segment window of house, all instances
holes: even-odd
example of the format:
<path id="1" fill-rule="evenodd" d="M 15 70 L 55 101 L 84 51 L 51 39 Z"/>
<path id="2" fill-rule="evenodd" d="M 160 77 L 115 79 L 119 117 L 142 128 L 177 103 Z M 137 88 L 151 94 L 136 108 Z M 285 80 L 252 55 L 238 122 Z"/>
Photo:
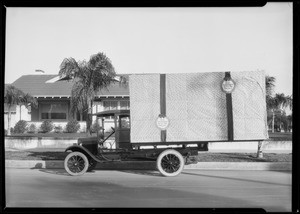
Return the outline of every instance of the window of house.
<path id="1" fill-rule="evenodd" d="M 41 104 L 41 119 L 46 120 L 46 119 L 57 120 L 65 120 L 67 119 L 67 115 L 68 107 L 66 103 L 50 103 L 48 104 Z"/>
<path id="2" fill-rule="evenodd" d="M 126 101 L 103 101 L 103 104 L 104 110 L 110 110 L 125 109 L 129 109 L 130 107 L 129 101 L 125 100 Z"/>
<path id="3" fill-rule="evenodd" d="M 129 109 L 129 101 L 122 101 L 114 100 L 112 101 L 103 101 L 103 103 L 104 111 L 109 110 L 125 109 Z M 105 117 L 105 119 L 113 119 L 110 115 L 109 117 Z"/>
<path id="4" fill-rule="evenodd" d="M 125 109 L 129 109 L 129 101 L 120 101 L 120 109 L 123 109 L 121 110 Z"/>
<path id="5" fill-rule="evenodd" d="M 103 104 L 104 110 L 114 110 L 118 109 L 118 101 L 103 101 Z"/>

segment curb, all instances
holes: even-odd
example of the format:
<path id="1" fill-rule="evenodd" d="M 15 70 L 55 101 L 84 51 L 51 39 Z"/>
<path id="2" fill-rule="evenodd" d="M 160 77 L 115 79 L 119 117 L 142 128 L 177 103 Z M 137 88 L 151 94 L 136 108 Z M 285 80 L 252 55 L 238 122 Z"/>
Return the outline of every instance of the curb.
<path id="1" fill-rule="evenodd" d="M 270 171 L 274 170 L 283 171 L 292 171 L 292 162 L 199 162 L 196 164 L 185 165 L 185 169 L 211 170 L 261 170 Z M 34 160 L 23 161 L 17 160 L 5 160 L 5 168 L 14 168 L 37 169 L 64 169 L 64 161 L 56 161 L 48 160 L 50 161 Z M 127 169 L 134 170 L 156 170 L 156 161 L 127 161 L 125 162 L 106 162 L 101 164 L 97 164 L 96 169 L 109 170 L 123 170 Z"/>

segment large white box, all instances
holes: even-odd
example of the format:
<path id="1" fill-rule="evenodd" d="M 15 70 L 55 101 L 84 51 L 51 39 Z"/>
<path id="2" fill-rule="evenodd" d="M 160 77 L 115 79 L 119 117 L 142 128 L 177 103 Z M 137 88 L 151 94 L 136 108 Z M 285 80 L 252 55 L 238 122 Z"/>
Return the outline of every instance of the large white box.
<path id="1" fill-rule="evenodd" d="M 166 116 L 168 120 L 168 125 L 165 130 L 166 142 L 161 141 L 162 130 L 158 127 L 157 123 L 161 110 L 161 83 L 160 74 L 138 74 L 130 75 L 129 80 L 130 102 L 131 132 L 131 143 L 161 142 L 163 144 L 171 142 L 214 141 L 228 141 L 228 130 L 227 107 L 226 94 L 222 89 L 221 85 L 225 76 L 225 72 L 212 72 L 208 73 L 197 73 L 165 74 L 165 102 Z M 262 140 L 268 138 L 266 109 L 265 78 L 264 72 L 260 71 L 252 72 L 230 72 L 231 78 L 234 82 L 235 87 L 231 94 L 232 102 L 233 140 Z"/>

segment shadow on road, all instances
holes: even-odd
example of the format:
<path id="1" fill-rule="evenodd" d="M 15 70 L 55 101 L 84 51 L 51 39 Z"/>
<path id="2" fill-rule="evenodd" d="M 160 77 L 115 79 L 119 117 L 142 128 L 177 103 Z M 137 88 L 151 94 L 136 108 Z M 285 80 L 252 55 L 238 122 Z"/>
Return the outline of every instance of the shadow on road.
<path id="1" fill-rule="evenodd" d="M 118 171 L 132 174 L 147 175 L 161 177 L 163 177 L 160 173 L 156 171 L 140 170 L 118 170 Z"/>
<path id="2" fill-rule="evenodd" d="M 44 173 L 53 174 L 65 176 L 72 176 L 68 174 L 65 170 L 66 169 L 39 169 L 39 171 Z M 95 173 L 95 171 L 86 172 L 89 174 L 90 173 Z M 33 168 L 31 169 L 35 169 L 37 168 Z"/>
<path id="3" fill-rule="evenodd" d="M 71 176 L 63 169 L 39 169 L 40 172 L 48 173 L 50 174 L 54 174 L 66 176 Z"/>
<path id="4" fill-rule="evenodd" d="M 289 184 L 283 184 L 270 182 L 254 180 L 246 179 L 237 178 L 229 177 L 220 176 L 208 175 L 196 173 L 184 172 L 181 173 L 183 174 L 197 176 L 204 177 L 217 178 L 231 180 L 244 181 L 248 182 L 252 182 L 266 184 L 282 186 L 292 186 Z"/>

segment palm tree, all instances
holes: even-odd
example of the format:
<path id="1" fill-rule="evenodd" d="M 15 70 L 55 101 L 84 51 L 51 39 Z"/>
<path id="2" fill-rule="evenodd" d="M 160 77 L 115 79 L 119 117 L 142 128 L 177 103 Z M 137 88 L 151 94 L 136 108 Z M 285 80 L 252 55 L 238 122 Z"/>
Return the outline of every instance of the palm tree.
<path id="1" fill-rule="evenodd" d="M 275 77 L 267 76 L 266 77 L 266 95 L 267 97 L 271 97 L 273 94 L 275 85 L 276 79 Z"/>
<path id="2" fill-rule="evenodd" d="M 275 94 L 275 96 L 273 97 L 269 97 L 267 101 L 267 106 L 270 111 L 271 109 L 272 115 L 272 132 L 274 132 L 275 120 L 275 115 L 277 111 L 283 112 L 283 108 L 290 107 L 288 108 L 292 109 L 292 96 L 286 96 L 282 93 L 280 94 Z M 281 124 L 279 124 L 280 126 L 281 128 Z"/>
<path id="3" fill-rule="evenodd" d="M 4 103 L 6 103 L 8 110 L 8 127 L 7 134 L 10 135 L 11 133 L 10 128 L 11 130 L 11 108 L 15 105 L 21 104 L 20 103 L 21 101 L 22 91 L 11 85 L 10 85 L 5 88 L 4 101 Z"/>
<path id="4" fill-rule="evenodd" d="M 121 83 L 126 85 L 126 78 L 121 76 L 117 81 L 115 70 L 109 58 L 103 53 L 98 53 L 91 56 L 89 62 L 83 61 L 77 61 L 73 58 L 68 58 L 64 59 L 60 66 L 59 76 L 63 79 L 68 80 L 74 82 L 71 93 L 71 99 L 70 101 L 71 105 L 70 112 L 73 116 L 78 112 L 82 112 L 86 117 L 86 123 L 87 135 L 90 134 L 91 136 L 92 112 L 92 103 L 94 99 L 97 92 L 104 88 L 106 88 L 112 83 L 118 81 Z"/>
<path id="5" fill-rule="evenodd" d="M 270 110 L 272 113 L 272 132 L 274 132 L 275 120 L 275 112 L 278 110 L 283 110 L 283 108 L 289 107 L 292 111 L 292 95 L 290 96 L 285 96 L 283 93 L 279 94 L 275 94 L 275 96 L 273 96 L 276 78 L 275 77 L 267 76 L 266 77 L 266 94 L 267 110 Z"/>
<path id="6" fill-rule="evenodd" d="M 291 114 L 287 116 L 288 126 L 288 130 L 291 131 L 292 127 L 292 114 Z"/>
<path id="7" fill-rule="evenodd" d="M 274 90 L 276 78 L 275 77 L 267 76 L 265 77 L 266 83 L 266 96 L 267 110 L 271 110 L 272 114 L 273 114 L 272 121 L 272 132 L 274 132 L 274 116 L 275 118 L 274 111 L 275 105 L 273 97 L 272 97 Z"/>
<path id="8" fill-rule="evenodd" d="M 24 94 L 23 94 L 22 98 L 21 96 L 20 111 L 20 121 L 21 119 L 21 106 L 23 105 L 28 109 L 29 106 L 33 107 L 37 107 L 38 105 L 37 99 L 32 96 L 28 93 Z"/>
<path id="9" fill-rule="evenodd" d="M 5 89 L 4 100 L 8 108 L 8 129 L 7 131 L 9 136 L 11 134 L 10 130 L 11 126 L 11 110 L 14 105 L 24 105 L 27 107 L 32 103 L 35 107 L 37 104 L 37 102 L 35 98 L 34 98 L 29 94 L 25 94 L 24 92 L 17 88 L 12 85 L 8 85 Z"/>

